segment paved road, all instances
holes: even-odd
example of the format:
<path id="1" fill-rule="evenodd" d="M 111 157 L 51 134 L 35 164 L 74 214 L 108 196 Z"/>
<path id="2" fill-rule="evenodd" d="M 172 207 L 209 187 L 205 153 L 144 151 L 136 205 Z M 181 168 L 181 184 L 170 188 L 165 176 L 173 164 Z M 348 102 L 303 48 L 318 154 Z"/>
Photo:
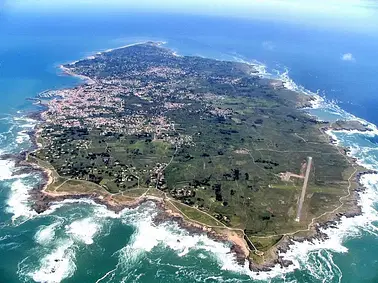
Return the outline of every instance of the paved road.
<path id="1" fill-rule="evenodd" d="M 308 157 L 307 163 L 307 167 L 303 184 L 301 195 L 298 205 L 297 215 L 296 220 L 298 222 L 300 221 L 301 213 L 302 208 L 304 200 L 306 193 L 309 176 L 311 169 L 312 161 L 312 157 Z"/>

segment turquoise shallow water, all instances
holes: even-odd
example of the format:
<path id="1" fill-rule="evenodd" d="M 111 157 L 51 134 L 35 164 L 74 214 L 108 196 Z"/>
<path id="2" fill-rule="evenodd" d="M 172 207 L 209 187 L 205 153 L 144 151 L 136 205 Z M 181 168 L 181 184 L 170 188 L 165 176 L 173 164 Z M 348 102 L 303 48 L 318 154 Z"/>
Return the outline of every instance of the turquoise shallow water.
<path id="1" fill-rule="evenodd" d="M 233 282 L 378 282 L 378 251 L 377 226 L 378 178 L 374 175 L 366 175 L 363 180 L 369 189 L 361 197 L 364 215 L 353 219 L 343 220 L 338 229 L 327 230 L 330 239 L 323 243 L 298 243 L 287 253 L 286 258 L 294 261 L 295 265 L 288 269 L 275 268 L 271 273 L 254 273 L 235 263 L 227 245 L 215 242 L 204 236 L 194 236 L 170 223 L 155 227 L 150 220 L 157 210 L 151 202 L 136 209 L 126 210 L 117 215 L 100 206 L 86 201 L 58 204 L 42 215 L 36 215 L 30 208 L 27 192 L 41 180 L 38 175 L 12 175 L 15 169 L 12 162 L 0 160 L 0 282 Z M 35 121 L 25 118 L 25 114 L 37 108 L 24 98 L 33 97 L 42 90 L 76 85 L 78 80 L 59 75 L 56 65 L 78 59 L 94 52 L 148 39 L 168 41 L 167 45 L 180 53 L 232 60 L 260 61 L 266 65 L 263 69 L 286 82 L 287 87 L 304 91 L 299 85 L 326 95 L 327 99 L 343 100 L 342 106 L 355 115 L 373 122 L 378 121 L 374 113 L 362 111 L 376 105 L 369 88 L 363 89 L 360 80 L 369 83 L 378 67 L 365 62 L 366 46 L 359 51 L 354 43 L 360 36 L 348 39 L 325 31 L 298 29 L 294 26 L 278 26 L 267 23 L 198 17 L 152 16 L 139 15 L 120 19 L 104 15 L 99 18 L 79 17 L 64 21 L 50 17 L 31 17 L 27 15 L 9 15 L 0 19 L 0 97 L 0 153 L 16 153 L 28 148 L 30 143 L 25 131 L 34 128 Z M 352 148 L 352 154 L 370 169 L 378 169 L 378 141 L 373 133 L 369 136 L 359 133 L 336 133 L 335 137 L 344 145 Z M 309 111 L 321 119 L 328 120 L 352 116 L 327 100 L 320 103 L 318 108 Z M 352 48 L 359 59 L 354 66 L 341 61 L 338 55 Z M 325 41 L 329 47 L 324 54 L 325 45 L 314 44 Z M 268 41 L 274 48 L 266 48 Z M 348 74 L 339 75 L 346 68 Z M 354 96 L 357 87 L 360 95 Z M 291 70 L 285 74 L 285 66 Z"/>

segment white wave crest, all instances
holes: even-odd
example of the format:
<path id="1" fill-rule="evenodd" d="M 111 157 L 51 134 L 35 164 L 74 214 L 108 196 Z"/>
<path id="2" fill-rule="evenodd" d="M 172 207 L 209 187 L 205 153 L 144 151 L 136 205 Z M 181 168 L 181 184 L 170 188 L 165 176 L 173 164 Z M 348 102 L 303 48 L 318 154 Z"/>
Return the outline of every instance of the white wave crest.
<path id="1" fill-rule="evenodd" d="M 95 235 L 99 232 L 100 228 L 100 224 L 96 222 L 93 218 L 84 218 L 86 219 L 81 219 L 73 222 L 69 225 L 66 228 L 67 234 L 71 234 L 75 240 L 85 243 L 87 245 L 93 244 L 93 239 Z"/>
<path id="2" fill-rule="evenodd" d="M 24 219 L 22 220 L 28 219 L 36 215 L 36 211 L 32 210 L 29 204 L 29 191 L 31 188 L 24 179 L 18 179 L 12 183 L 8 200 L 7 201 L 7 212 L 12 213 L 12 221 L 14 222 L 18 219 Z"/>
<path id="3" fill-rule="evenodd" d="M 56 202 L 53 203 L 48 210 L 44 211 L 41 215 L 48 215 L 52 214 L 61 208 L 71 204 L 84 204 L 92 206 L 94 210 L 95 210 L 93 214 L 98 218 L 120 218 L 124 212 L 129 210 L 130 209 L 126 208 L 122 211 L 119 213 L 110 210 L 104 205 L 96 203 L 94 200 L 87 198 L 82 198 L 78 199 L 66 199 L 62 201 Z"/>
<path id="4" fill-rule="evenodd" d="M 7 125 L 8 127 L 7 131 L 0 133 L 0 147 L 1 145 L 0 152 L 1 154 L 8 153 L 15 153 L 20 152 L 29 148 L 30 144 L 30 140 L 29 136 L 26 132 L 35 128 L 37 121 L 24 116 L 12 117 L 11 116 L 6 118 Z"/>
<path id="5" fill-rule="evenodd" d="M 62 201 L 57 202 L 53 202 L 51 206 L 45 211 L 40 214 L 43 215 L 49 215 L 54 213 L 61 208 L 71 204 L 80 204 L 78 203 L 89 204 L 94 206 L 98 205 L 93 201 L 94 200 L 82 198 L 84 199 L 66 199 Z"/>
<path id="6" fill-rule="evenodd" d="M 253 66 L 256 71 L 257 71 L 257 75 L 261 76 L 262 77 L 271 77 L 271 74 L 268 72 L 267 67 L 265 64 L 256 60 L 247 61 L 247 60 L 240 58 L 242 57 L 233 56 L 232 58 L 234 61 L 242 63 Z"/>
<path id="7" fill-rule="evenodd" d="M 30 128 L 35 126 L 37 122 L 37 121 L 29 117 L 25 116 L 18 116 L 20 117 L 15 116 L 14 118 L 13 116 L 13 120 L 17 122 L 20 122 L 21 125 L 23 125 L 23 127 L 28 127 Z"/>
<path id="8" fill-rule="evenodd" d="M 155 225 L 152 220 L 156 212 L 154 205 L 148 203 L 139 209 L 125 213 L 122 219 L 126 224 L 132 224 L 136 229 L 127 246 L 119 251 L 119 261 L 117 268 L 121 267 L 123 273 L 134 268 L 135 264 L 149 253 L 158 250 L 169 249 L 173 251 L 180 257 L 188 256 L 192 251 L 200 251 L 203 258 L 211 257 L 217 262 L 221 270 L 233 272 L 246 275 L 254 279 L 261 280 L 265 280 L 275 277 L 281 277 L 283 273 L 281 268 L 277 265 L 271 272 L 254 272 L 249 269 L 247 260 L 244 265 L 240 265 L 236 261 L 235 255 L 231 252 L 229 244 L 212 240 L 206 234 L 193 234 L 186 230 L 179 227 L 177 223 L 167 222 Z M 206 256 L 202 255 L 205 251 Z M 286 271 L 292 271 L 292 268 Z"/>
<path id="9" fill-rule="evenodd" d="M 41 225 L 34 237 L 35 241 L 44 248 L 38 248 L 37 252 L 47 252 L 41 255 L 41 259 L 37 267 L 27 259 L 19 263 L 21 267 L 20 277 L 26 275 L 37 282 L 60 282 L 74 275 L 76 268 L 75 260 L 76 254 L 76 248 L 82 245 L 90 245 L 94 243 L 95 236 L 102 231 L 107 219 L 119 218 L 121 214 L 116 214 L 107 210 L 105 206 L 99 205 L 90 200 L 67 200 L 62 203 L 53 205 L 56 206 L 47 214 L 41 214 L 45 217 L 53 211 L 58 213 L 53 216 L 54 222 L 49 225 Z M 87 204 L 88 208 L 84 209 L 75 205 L 68 207 L 68 211 L 64 211 L 64 217 L 60 216 L 57 209 L 65 205 L 66 207 L 70 204 L 79 204 L 77 203 Z M 88 214 L 91 216 L 83 216 Z"/>
<path id="10" fill-rule="evenodd" d="M 7 180 L 15 178 L 12 174 L 15 167 L 15 162 L 10 160 L 0 160 L 0 181 Z"/>
<path id="11" fill-rule="evenodd" d="M 120 260 L 123 266 L 130 267 L 142 256 L 156 248 L 168 248 L 176 252 L 178 256 L 182 257 L 186 255 L 192 250 L 202 250 L 207 251 L 214 255 L 221 265 L 223 269 L 232 269 L 233 265 L 237 265 L 234 256 L 230 254 L 230 247 L 226 244 L 214 241 L 209 238 L 205 235 L 194 235 L 178 227 L 177 224 L 168 222 L 157 225 L 157 226 L 153 224 L 151 216 L 147 216 L 146 213 L 139 213 L 137 221 L 133 223 L 131 223 L 136 229 L 128 245 L 121 250 L 120 255 Z M 151 208 L 147 209 L 150 213 Z"/>
<path id="12" fill-rule="evenodd" d="M 56 222 L 47 226 L 41 226 L 39 230 L 37 232 L 34 237 L 35 241 L 41 245 L 49 245 L 55 237 L 55 231 L 61 223 L 60 221 L 58 222 Z"/>
<path id="13" fill-rule="evenodd" d="M 16 143 L 18 144 L 22 144 L 28 141 L 30 141 L 29 135 L 24 131 L 20 131 L 20 133 L 19 131 L 16 137 Z"/>

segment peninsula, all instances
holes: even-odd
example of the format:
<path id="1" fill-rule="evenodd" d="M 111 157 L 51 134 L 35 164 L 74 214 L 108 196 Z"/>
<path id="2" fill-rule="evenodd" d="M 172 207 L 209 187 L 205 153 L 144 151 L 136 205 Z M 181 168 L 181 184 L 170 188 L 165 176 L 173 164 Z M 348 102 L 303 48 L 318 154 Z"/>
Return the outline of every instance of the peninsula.
<path id="1" fill-rule="evenodd" d="M 45 204 L 56 199 L 85 196 L 92 196 L 98 201 L 113 207 L 123 207 L 151 200 L 158 202 L 172 215 L 179 216 L 185 224 L 228 239 L 237 246 L 239 260 L 249 259 L 253 268 L 277 262 L 279 253 L 291 238 L 312 237 L 318 234 L 318 225 L 338 218 L 342 215 L 358 214 L 356 177 L 360 170 L 346 154 L 344 150 L 330 144 L 330 139 L 323 130 L 324 125 L 306 114 L 301 108 L 310 105 L 312 97 L 284 88 L 283 82 L 261 78 L 253 65 L 188 56 L 179 56 L 155 43 L 147 42 L 96 54 L 95 56 L 62 66 L 65 73 L 86 79 L 86 83 L 73 88 L 44 92 L 41 103 L 47 107 L 41 114 L 42 121 L 35 132 L 38 149 L 28 154 L 27 161 L 35 163 L 47 170 L 50 179 L 43 190 Z M 36 205 L 36 210 L 44 210 L 40 200 Z"/>

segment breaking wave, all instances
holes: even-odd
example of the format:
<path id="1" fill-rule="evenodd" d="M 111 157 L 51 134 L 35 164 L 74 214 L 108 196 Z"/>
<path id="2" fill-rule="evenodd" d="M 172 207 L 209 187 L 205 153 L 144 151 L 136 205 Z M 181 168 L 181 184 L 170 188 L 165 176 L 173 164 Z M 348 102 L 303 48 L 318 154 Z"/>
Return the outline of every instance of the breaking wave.
<path id="1" fill-rule="evenodd" d="M 76 266 L 74 262 L 75 256 L 74 241 L 67 239 L 69 240 L 65 240 L 57 242 L 57 247 L 48 254 L 41 259 L 39 267 L 36 271 L 28 273 L 28 274 L 34 281 L 39 282 L 61 282 L 63 279 L 71 277 L 74 273 L 76 269 Z"/>
<path id="2" fill-rule="evenodd" d="M 66 227 L 67 233 L 67 234 L 71 234 L 75 240 L 80 241 L 87 245 L 93 244 L 93 240 L 94 236 L 98 233 L 100 229 L 99 224 L 95 222 L 92 218 L 87 218 L 79 220 L 73 222 Z"/>
<path id="3" fill-rule="evenodd" d="M 14 222 L 18 219 L 22 218 L 23 220 L 28 219 L 36 215 L 36 212 L 30 208 L 29 197 L 29 191 L 33 186 L 28 184 L 27 182 L 22 179 L 18 179 L 12 183 L 9 196 L 7 203 L 7 212 L 12 213 L 12 221 Z"/>
<path id="4" fill-rule="evenodd" d="M 106 233 L 101 233 L 104 228 L 108 225 L 107 219 L 116 218 L 112 213 L 108 213 L 106 207 L 94 204 L 89 201 L 82 201 L 82 206 L 76 206 L 77 202 L 73 202 L 66 201 L 65 206 L 56 204 L 54 208 L 43 214 L 45 221 L 54 221 L 50 224 L 40 226 L 34 236 L 34 240 L 37 246 L 29 252 L 32 254 L 19 263 L 18 275 L 26 280 L 30 278 L 37 282 L 59 282 L 72 276 L 77 268 L 76 263 L 76 258 L 77 252 L 81 247 L 93 244 L 97 236 L 105 237 Z"/>
<path id="5" fill-rule="evenodd" d="M 12 222 L 22 222 L 27 220 L 36 215 L 35 211 L 31 209 L 30 204 L 29 197 L 29 191 L 40 181 L 37 175 L 29 174 L 17 174 L 14 161 L 6 160 L 0 160 L 0 181 L 3 187 L 9 188 L 8 193 L 8 198 L 6 202 L 6 212 L 11 213 L 12 215 Z"/>

